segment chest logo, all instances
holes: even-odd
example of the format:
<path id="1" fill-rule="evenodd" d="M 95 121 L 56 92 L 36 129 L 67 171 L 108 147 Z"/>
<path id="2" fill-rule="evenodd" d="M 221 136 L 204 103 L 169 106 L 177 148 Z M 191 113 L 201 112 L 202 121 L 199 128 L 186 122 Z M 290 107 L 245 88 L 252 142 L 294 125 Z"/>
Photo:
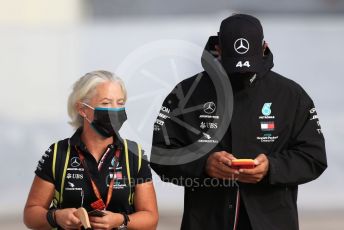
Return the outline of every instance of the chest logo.
<path id="1" fill-rule="evenodd" d="M 262 108 L 262 110 L 261 110 L 263 115 L 266 116 L 272 115 L 271 114 L 271 107 L 272 103 L 265 103 Z"/>
<path id="2" fill-rule="evenodd" d="M 261 122 L 261 130 L 264 131 L 274 131 L 275 127 L 275 125 L 274 121 L 269 121 L 271 122 Z"/>
<path id="3" fill-rule="evenodd" d="M 80 164 L 80 159 L 77 157 L 73 157 L 72 159 L 71 157 L 70 163 L 73 168 L 78 167 L 79 167 L 81 163 Z"/>
<path id="4" fill-rule="evenodd" d="M 211 114 L 215 112 L 216 106 L 214 102 L 208 102 L 204 104 L 203 109 L 206 114 Z"/>
<path id="5" fill-rule="evenodd" d="M 111 165 L 113 168 L 117 168 L 116 169 L 120 167 L 120 163 L 117 157 L 113 157 L 111 161 Z"/>

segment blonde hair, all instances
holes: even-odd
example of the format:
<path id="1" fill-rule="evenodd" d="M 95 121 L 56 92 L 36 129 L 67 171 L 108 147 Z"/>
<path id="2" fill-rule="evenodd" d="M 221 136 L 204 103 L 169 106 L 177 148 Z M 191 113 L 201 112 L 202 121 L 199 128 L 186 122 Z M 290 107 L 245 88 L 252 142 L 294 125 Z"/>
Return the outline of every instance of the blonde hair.
<path id="1" fill-rule="evenodd" d="M 88 103 L 90 99 L 94 96 L 96 87 L 100 84 L 108 81 L 115 82 L 119 84 L 123 92 L 124 96 L 124 101 L 128 100 L 127 99 L 127 94 L 126 89 L 124 83 L 122 79 L 110 72 L 102 70 L 94 71 L 86 74 L 82 77 L 76 82 L 74 83 L 72 92 L 69 96 L 68 101 L 68 114 L 71 119 L 69 123 L 76 129 L 83 126 L 83 117 L 78 113 L 77 108 L 77 103 L 80 102 Z"/>

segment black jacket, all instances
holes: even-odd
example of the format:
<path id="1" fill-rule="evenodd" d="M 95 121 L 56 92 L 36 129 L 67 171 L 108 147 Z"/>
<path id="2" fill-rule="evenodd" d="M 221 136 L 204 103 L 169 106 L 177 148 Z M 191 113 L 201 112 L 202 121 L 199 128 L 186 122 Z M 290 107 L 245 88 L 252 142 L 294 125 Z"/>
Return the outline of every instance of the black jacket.
<path id="1" fill-rule="evenodd" d="M 313 180 L 320 176 L 327 166 L 324 138 L 322 134 L 313 102 L 304 90 L 296 83 L 272 71 L 273 63 L 272 53 L 268 49 L 264 58 L 265 66 L 265 71 L 257 74 L 255 78 L 248 78 L 241 84 L 233 83 L 234 97 L 233 113 L 230 125 L 222 138 L 217 140 L 203 134 L 221 128 L 224 118 L 219 112 L 218 106 L 223 106 L 220 99 L 216 93 L 215 87 L 205 68 L 204 72 L 181 82 L 175 88 L 166 98 L 154 127 L 153 144 L 151 159 L 151 166 L 162 180 L 185 186 L 184 211 L 181 229 L 190 230 L 213 229 L 234 229 L 235 214 L 238 210 L 237 186 L 224 186 L 226 180 L 208 187 L 205 183 L 209 178 L 205 172 L 205 166 L 208 156 L 215 151 L 224 150 L 231 153 L 238 158 L 254 158 L 261 153 L 265 153 L 269 160 L 269 171 L 267 176 L 260 182 L 256 184 L 247 184 L 239 183 L 240 196 L 244 202 L 253 230 L 291 230 L 298 229 L 297 196 L 299 185 Z M 178 153 L 185 155 L 199 151 L 191 144 L 197 142 L 201 145 L 208 145 L 213 143 L 213 148 L 204 154 L 197 157 L 192 157 L 192 161 L 178 162 L 181 156 L 169 149 L 183 149 Z M 169 164 L 159 162 L 160 156 L 169 157 Z M 212 108 L 216 110 L 205 111 L 210 101 Z M 187 96 L 190 88 L 194 88 L 192 95 Z M 186 110 L 194 106 L 199 106 L 197 110 Z"/>

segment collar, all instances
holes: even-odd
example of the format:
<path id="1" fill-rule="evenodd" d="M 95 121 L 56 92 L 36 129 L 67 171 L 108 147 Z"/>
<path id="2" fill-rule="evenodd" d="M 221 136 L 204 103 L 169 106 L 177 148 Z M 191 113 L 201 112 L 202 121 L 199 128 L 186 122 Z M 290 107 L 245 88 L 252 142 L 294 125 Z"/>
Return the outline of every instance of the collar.
<path id="1" fill-rule="evenodd" d="M 80 128 L 78 128 L 69 140 L 69 144 L 72 146 L 76 146 L 79 149 L 84 152 L 88 152 L 86 145 L 85 145 L 81 139 L 81 135 L 83 130 L 81 126 Z M 118 139 L 117 136 L 116 136 L 113 143 L 108 146 L 111 148 L 118 148 L 122 149 L 122 139 L 119 137 Z"/>

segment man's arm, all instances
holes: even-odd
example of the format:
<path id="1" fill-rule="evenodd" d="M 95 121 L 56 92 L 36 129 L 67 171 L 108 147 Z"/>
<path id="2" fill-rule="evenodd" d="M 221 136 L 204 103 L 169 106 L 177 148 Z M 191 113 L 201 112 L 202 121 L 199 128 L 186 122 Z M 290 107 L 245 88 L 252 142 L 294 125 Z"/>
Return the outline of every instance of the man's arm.
<path id="1" fill-rule="evenodd" d="M 313 102 L 306 92 L 302 91 L 300 97 L 297 114 L 294 122 L 292 136 L 288 148 L 280 152 L 271 153 L 268 157 L 269 161 L 269 183 L 272 184 L 293 184 L 291 185 L 306 183 L 319 177 L 327 167 L 327 163 L 324 137 L 322 133 L 317 114 Z"/>
<path id="2" fill-rule="evenodd" d="M 235 158 L 232 155 L 224 152 L 210 152 L 188 162 L 180 163 L 180 160 L 182 156 L 195 154 L 195 152 L 187 147 L 193 142 L 188 135 L 186 129 L 169 118 L 172 112 L 179 109 L 178 99 L 176 99 L 176 93 L 172 92 L 165 100 L 162 106 L 154 127 L 153 140 L 151 156 L 151 168 L 160 176 L 163 181 L 170 182 L 179 185 L 185 185 L 185 180 L 187 179 L 189 183 L 191 179 L 201 183 L 204 178 L 210 177 L 223 178 L 233 178 L 233 173 L 238 173 L 237 170 L 232 169 L 229 167 L 232 158 Z M 182 154 L 177 154 L 178 151 L 172 151 L 183 148 Z M 182 115 L 177 118 L 184 122 L 185 122 Z M 178 85 L 175 89 L 179 87 Z"/>
<path id="3" fill-rule="evenodd" d="M 188 145 L 184 142 L 186 138 L 185 135 L 185 131 L 180 128 L 177 124 L 173 124 L 171 121 L 165 120 L 163 125 L 160 130 L 154 131 L 153 138 L 153 143 L 151 155 L 151 160 L 150 165 L 153 170 L 158 174 L 163 181 L 168 182 L 183 186 L 186 178 L 197 179 L 206 177 L 205 170 L 206 161 L 208 156 L 206 155 L 187 163 L 181 164 L 178 161 L 178 156 L 175 156 L 171 150 L 182 148 Z M 165 129 L 168 133 L 168 137 L 167 136 L 162 129 Z M 169 139 L 166 144 L 166 138 Z M 162 161 L 158 160 L 163 157 Z"/>

